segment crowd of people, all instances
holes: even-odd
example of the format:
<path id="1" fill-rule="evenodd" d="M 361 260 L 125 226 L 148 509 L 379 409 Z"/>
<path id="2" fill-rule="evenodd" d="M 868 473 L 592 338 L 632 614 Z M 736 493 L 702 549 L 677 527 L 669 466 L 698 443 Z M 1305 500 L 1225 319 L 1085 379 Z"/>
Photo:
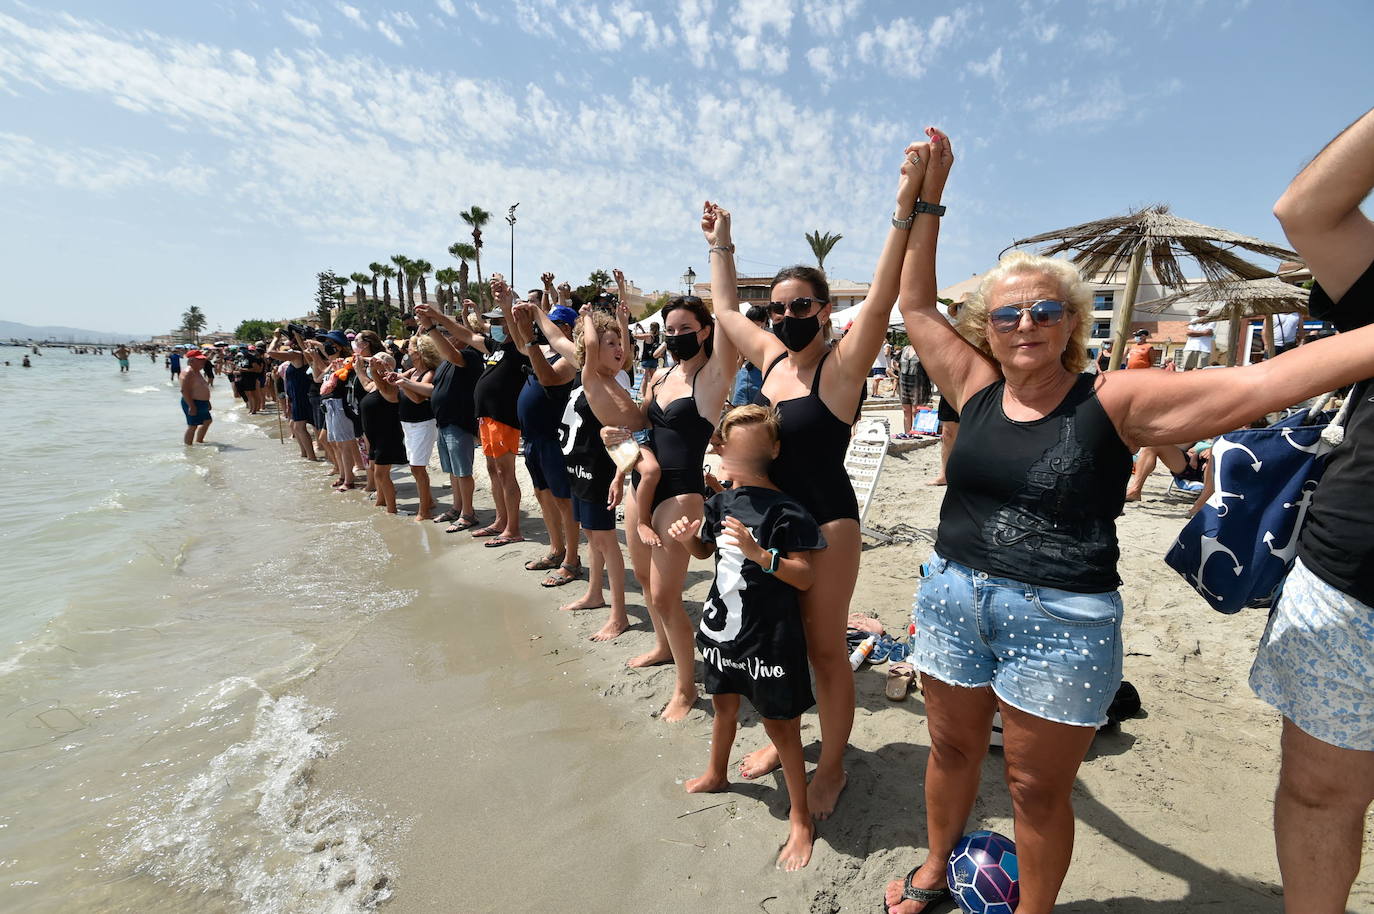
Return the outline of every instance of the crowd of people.
<path id="1" fill-rule="evenodd" d="M 1278 357 L 1249 366 L 1201 371 L 1213 329 L 1195 323 L 1179 370 L 1092 371 L 1092 291 L 1071 263 L 1013 251 L 982 276 L 979 288 L 951 312 L 936 300 L 936 253 L 945 187 L 955 159 L 949 138 L 935 128 L 903 151 L 892 218 L 864 308 L 837 340 L 825 274 L 805 265 L 778 271 L 767 304 L 743 311 L 738 300 L 731 213 L 708 200 L 700 221 L 710 260 L 713 310 L 691 294 L 671 299 L 648 327 L 632 327 L 623 292 L 580 303 L 549 274 L 521 300 L 498 274 L 491 278 L 492 311 L 465 302 L 457 315 L 419 304 L 403 337 L 286 327 L 233 370 L 246 401 L 277 377 L 301 458 L 325 455 L 338 490 L 362 489 L 390 514 L 398 511 L 392 468 L 409 467 L 419 500 L 417 517 L 502 549 L 524 541 L 517 460 L 523 458 L 549 547 L 524 565 L 552 588 L 586 579 L 585 591 L 562 608 L 609 610 L 594 640 L 611 641 L 627 629 L 623 535 L 656 639 L 630 666 L 675 665 L 661 719 L 680 722 L 698 700 L 696 661 L 716 709 L 707 769 L 686 790 L 724 790 L 741 695 L 761 714 L 769 742 L 746 754 L 737 774 L 754 779 L 781 767 L 792 810 L 778 865 L 791 871 L 809 862 L 816 827 L 841 801 L 855 696 L 846 625 L 861 558 L 858 504 L 843 463 L 853 427 L 877 370 L 895 375 L 909 435 L 913 410 L 937 389 L 949 438 L 939 483 L 947 484 L 934 544 L 913 600 L 910 657 L 919 674 L 930 741 L 922 810 L 929 855 L 885 888 L 884 911 L 915 914 L 947 898 L 946 861 L 968 825 L 996 713 L 1000 714 L 1020 873 L 1020 914 L 1051 912 L 1069 866 L 1075 833 L 1071 794 L 1079 767 L 1121 684 L 1123 609 L 1116 524 L 1133 482 L 1133 454 L 1185 468 L 1199 460 L 1199 443 L 1302 401 L 1354 384 L 1345 437 L 1312 501 L 1293 566 L 1260 645 L 1250 684 L 1283 714 L 1282 765 L 1274 820 L 1288 912 L 1341 912 L 1358 868 L 1364 816 L 1374 794 L 1374 542 L 1367 508 L 1374 415 L 1364 404 L 1374 372 L 1374 227 L 1357 208 L 1374 183 L 1374 111 L 1332 142 L 1297 178 L 1275 208 L 1283 227 L 1317 279 L 1310 310 L 1343 332 L 1299 347 L 1277 339 Z M 682 598 L 691 558 L 715 557 L 715 577 L 695 631 Z M 208 380 L 193 370 L 182 386 L 189 437 L 208 426 Z M 814 705 L 820 720 L 820 759 L 807 779 L 798 717 Z M 439 504 L 426 468 L 436 447 L 452 503 Z M 897 303 L 909 342 L 893 351 L 886 323 Z M 475 493 L 474 462 L 480 447 L 490 491 Z M 195 349 L 186 358 L 201 370 L 207 354 Z"/>

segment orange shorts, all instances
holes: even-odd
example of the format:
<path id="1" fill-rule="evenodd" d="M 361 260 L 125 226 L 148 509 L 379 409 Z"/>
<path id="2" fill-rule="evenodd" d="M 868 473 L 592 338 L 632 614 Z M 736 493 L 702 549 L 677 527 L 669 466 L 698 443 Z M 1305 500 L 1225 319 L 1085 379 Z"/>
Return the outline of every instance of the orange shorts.
<path id="1" fill-rule="evenodd" d="M 505 424 L 489 417 L 481 417 L 479 421 L 480 440 L 483 453 L 486 457 L 494 459 L 518 453 L 520 444 L 520 429 Z"/>

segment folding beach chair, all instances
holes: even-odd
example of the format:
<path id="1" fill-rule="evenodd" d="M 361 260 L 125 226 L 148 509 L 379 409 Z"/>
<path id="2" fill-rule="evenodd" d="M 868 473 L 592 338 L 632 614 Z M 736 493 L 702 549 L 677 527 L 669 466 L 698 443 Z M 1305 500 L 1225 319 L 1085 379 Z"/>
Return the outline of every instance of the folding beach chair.
<path id="1" fill-rule="evenodd" d="M 876 417 L 864 417 L 857 423 L 846 454 L 844 464 L 860 506 L 860 519 L 861 533 L 883 543 L 892 542 L 892 537 L 865 527 L 865 521 L 887 452 L 890 428 L 887 419 Z"/>

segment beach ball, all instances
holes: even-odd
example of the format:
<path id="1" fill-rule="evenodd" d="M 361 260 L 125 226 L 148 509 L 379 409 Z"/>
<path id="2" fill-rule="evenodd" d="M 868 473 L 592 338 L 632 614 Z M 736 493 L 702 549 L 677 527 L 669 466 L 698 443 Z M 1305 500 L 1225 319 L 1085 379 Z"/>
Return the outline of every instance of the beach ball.
<path id="1" fill-rule="evenodd" d="M 976 831 L 962 838 L 950 856 L 947 867 L 947 875 L 949 888 L 960 909 L 968 914 L 1013 914 L 1019 902 L 1018 866 L 1014 842 L 1005 836 L 991 831 Z"/>

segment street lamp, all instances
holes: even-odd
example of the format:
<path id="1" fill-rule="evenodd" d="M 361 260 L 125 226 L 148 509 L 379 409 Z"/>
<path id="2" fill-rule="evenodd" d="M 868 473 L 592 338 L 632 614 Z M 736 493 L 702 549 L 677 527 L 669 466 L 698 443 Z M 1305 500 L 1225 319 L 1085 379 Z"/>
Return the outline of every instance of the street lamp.
<path id="1" fill-rule="evenodd" d="M 514 270 L 514 229 L 516 221 L 515 211 L 519 204 L 518 202 L 509 207 L 508 213 L 506 219 L 510 227 L 510 275 L 508 279 L 508 286 L 513 290 L 515 289 Z"/>
<path id="2" fill-rule="evenodd" d="M 693 269 L 689 266 L 681 278 L 682 283 L 685 284 L 686 294 L 692 295 L 696 279 L 696 275 Z"/>

